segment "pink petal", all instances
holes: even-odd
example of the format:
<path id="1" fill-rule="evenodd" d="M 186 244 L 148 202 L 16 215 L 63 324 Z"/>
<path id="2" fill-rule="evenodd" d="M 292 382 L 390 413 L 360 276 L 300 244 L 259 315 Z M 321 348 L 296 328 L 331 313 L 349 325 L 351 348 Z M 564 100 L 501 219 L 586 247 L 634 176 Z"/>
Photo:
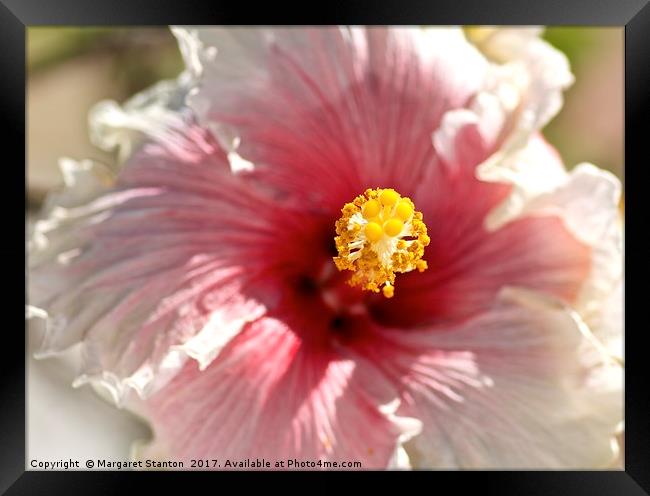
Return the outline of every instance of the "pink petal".
<path id="1" fill-rule="evenodd" d="M 378 406 L 395 396 L 395 389 L 370 365 L 346 359 L 329 347 L 318 346 L 301 339 L 282 321 L 271 318 L 264 318 L 250 325 L 230 343 L 205 371 L 200 372 L 194 363 L 188 363 L 169 385 L 136 408 L 151 421 L 155 435 L 155 442 L 144 450 L 142 457 L 156 456 L 185 461 L 185 467 L 190 468 L 190 459 L 216 459 L 221 465 L 213 468 L 226 468 L 225 460 L 239 461 L 258 458 L 269 460 L 276 469 L 275 462 L 285 460 L 305 462 L 331 461 L 335 462 L 360 461 L 363 468 L 383 468 L 389 464 L 400 442 L 420 428 L 417 422 L 397 421 Z"/>
<path id="2" fill-rule="evenodd" d="M 236 144 L 238 154 L 256 165 L 256 174 L 266 181 L 314 203 L 324 202 L 337 208 L 367 187 L 378 184 L 395 186 L 404 192 L 413 191 L 427 168 L 435 165 L 436 160 L 430 137 L 446 111 L 463 105 L 480 86 L 486 62 L 458 29 L 384 28 L 319 28 L 315 29 L 204 29 L 179 33 L 188 61 L 200 60 L 201 86 L 190 102 L 201 118 L 223 140 Z M 210 52 L 207 47 L 216 47 L 216 56 Z"/>
<path id="3" fill-rule="evenodd" d="M 499 302 L 485 312 L 465 321 L 436 326 L 420 332 L 386 331 L 384 344 L 369 343 L 361 355 L 366 359 L 378 364 L 384 373 L 404 387 L 402 406 L 397 413 L 423 421 L 423 432 L 405 446 L 415 466 L 446 468 L 567 468 L 606 467 L 616 455 L 611 442 L 622 411 L 621 396 L 584 385 L 589 370 L 580 364 L 581 346 L 585 344 L 571 312 L 548 297 L 518 290 L 503 291 Z"/>
<path id="4" fill-rule="evenodd" d="M 486 217 L 508 196 L 510 185 L 484 182 L 474 176 L 475 168 L 490 152 L 473 125 L 468 125 L 457 133 L 457 151 L 454 164 L 443 162 L 444 166 L 430 170 L 430 181 L 421 187 L 415 198 L 416 204 L 422 210 L 431 240 L 424 254 L 430 268 L 422 274 L 406 274 L 400 277 L 395 297 L 390 301 L 379 299 L 374 307 L 374 314 L 393 325 L 413 326 L 433 321 L 468 317 L 487 308 L 501 288 L 513 285 L 543 291 L 569 302 L 574 302 L 589 272 L 591 264 L 591 249 L 570 232 L 561 218 L 553 213 L 543 216 L 523 217 L 494 231 L 488 230 L 485 225 Z M 545 152 L 550 163 L 557 159 L 549 152 Z M 549 145 L 540 146 L 543 152 Z"/>
<path id="5" fill-rule="evenodd" d="M 231 174 L 224 155 L 204 131 L 186 126 L 167 128 L 165 138 L 144 145 L 126 164 L 116 185 L 95 192 L 90 203 L 85 196 L 77 206 L 68 197 L 65 207 L 55 205 L 49 219 L 37 224 L 37 247 L 30 256 L 30 304 L 45 309 L 49 315 L 48 330 L 40 355 L 59 351 L 79 342 L 83 343 L 83 368 L 79 383 L 91 380 L 102 380 L 119 401 L 129 385 L 143 395 L 165 383 L 163 369 L 180 367 L 180 362 L 170 366 L 180 350 L 206 364 L 245 323 L 262 316 L 264 290 L 259 282 L 265 246 L 273 239 L 267 218 L 258 215 L 256 209 L 272 213 L 272 205 L 240 178 Z M 216 333 L 219 339 L 206 339 Z"/>
<path id="6" fill-rule="evenodd" d="M 591 269 L 575 307 L 592 326 L 596 323 L 607 299 L 622 280 L 623 258 L 622 251 L 623 241 L 622 222 L 619 206 L 621 195 L 621 181 L 613 175 L 590 164 L 583 163 L 576 166 L 561 185 L 538 194 L 522 205 L 519 217 L 557 215 L 563 220 L 568 229 L 577 239 L 591 247 Z M 620 298 L 619 307 L 623 304 Z"/>

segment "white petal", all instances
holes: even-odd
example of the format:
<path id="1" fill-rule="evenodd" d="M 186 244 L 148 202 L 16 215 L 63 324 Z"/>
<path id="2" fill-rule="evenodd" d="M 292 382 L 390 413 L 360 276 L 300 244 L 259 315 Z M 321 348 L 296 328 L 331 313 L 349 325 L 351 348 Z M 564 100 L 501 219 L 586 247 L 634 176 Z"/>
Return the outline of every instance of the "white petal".
<path id="1" fill-rule="evenodd" d="M 469 36 L 478 40 L 477 46 L 495 61 L 490 67 L 483 82 L 483 86 L 470 103 L 468 109 L 457 116 L 443 118 L 443 127 L 433 135 L 437 150 L 453 149 L 455 136 L 463 126 L 458 121 L 477 126 L 487 145 L 497 148 L 477 169 L 478 177 L 484 180 L 498 182 L 506 180 L 517 185 L 523 182 L 529 187 L 543 188 L 562 180 L 562 166 L 557 166 L 557 161 L 548 165 L 546 172 L 540 167 L 531 173 L 526 165 L 535 151 L 527 150 L 531 138 L 556 115 L 562 105 L 562 93 L 573 81 L 566 56 L 538 37 L 539 30 L 535 28 L 480 28 L 475 36 Z M 516 210 L 525 199 L 521 198 L 523 192 L 517 190 L 508 201 L 509 205 L 502 207 L 510 211 Z M 449 114 L 462 112 L 453 109 Z M 474 113 L 473 117 L 466 113 Z"/>
<path id="2" fill-rule="evenodd" d="M 27 401 L 29 405 L 27 419 L 27 460 L 53 461 L 74 459 L 81 462 L 79 469 L 86 470 L 84 460 L 98 458 L 110 461 L 128 461 L 129 446 L 134 440 L 145 438 L 149 435 L 149 430 L 145 424 L 130 413 L 119 409 L 99 398 L 89 390 L 75 390 L 70 385 L 80 364 L 79 349 L 76 347 L 57 357 L 47 361 L 39 361 L 29 358 L 27 364 Z M 29 345 L 38 341 L 38 329 L 30 323 Z M 34 469 L 28 465 L 27 469 Z"/>
<path id="3" fill-rule="evenodd" d="M 162 81 L 137 94 L 122 105 L 112 100 L 105 100 L 97 103 L 89 112 L 89 119 L 90 139 L 96 146 L 107 151 L 117 150 L 119 162 L 124 161 L 143 140 L 145 136 L 157 138 L 164 136 L 167 128 L 171 126 L 177 126 L 190 117 L 185 110 L 185 101 L 190 90 L 196 84 L 191 72 L 184 72 L 176 80 Z"/>

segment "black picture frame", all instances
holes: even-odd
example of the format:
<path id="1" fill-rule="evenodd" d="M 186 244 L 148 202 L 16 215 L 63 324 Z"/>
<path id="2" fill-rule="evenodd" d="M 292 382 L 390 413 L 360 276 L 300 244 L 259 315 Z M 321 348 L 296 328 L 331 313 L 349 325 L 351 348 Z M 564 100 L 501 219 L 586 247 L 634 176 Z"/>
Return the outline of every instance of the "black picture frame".
<path id="1" fill-rule="evenodd" d="M 4 325 L 3 350 L 0 361 L 0 494 L 51 494 L 71 490 L 81 494 L 111 494 L 135 481 L 170 480 L 170 474 L 153 475 L 128 472 L 47 472 L 25 471 L 25 359 L 25 335 L 19 334 L 24 306 L 18 287 L 25 289 L 25 273 L 18 262 L 26 256 L 18 233 L 26 228 L 17 213 L 21 188 L 26 187 L 26 169 L 21 172 L 18 164 L 25 163 L 25 27 L 39 25 L 134 25 L 200 24 L 439 24 L 601 25 L 625 27 L 625 271 L 626 285 L 625 308 L 626 322 L 643 322 L 645 307 L 644 281 L 650 281 L 644 257 L 648 250 L 643 241 L 643 228 L 648 218 L 643 208 L 643 187 L 648 184 L 644 176 L 648 161 L 642 147 L 646 140 L 643 123 L 650 109 L 650 7 L 647 0 L 520 0 L 516 2 L 502 0 L 486 2 L 465 0 L 380 2 L 363 3 L 354 1 L 296 5 L 284 10 L 275 4 L 249 6 L 243 3 L 152 0 L 133 0 L 129 2 L 68 0 L 0 0 L 0 135 L 3 139 L 2 152 L 1 201 L 6 242 L 0 244 L 5 274 L 13 277 L 5 279 L 4 316 L 12 316 Z M 644 338 L 648 325 L 626 325 L 625 416 L 625 471 L 519 471 L 348 473 L 335 475 L 351 482 L 358 477 L 368 482 L 371 477 L 382 484 L 395 477 L 402 486 L 412 476 L 433 491 L 443 482 L 455 491 L 477 483 L 480 490 L 519 495 L 633 495 L 650 494 L 650 391 L 644 381 L 650 374 Z M 295 475 L 324 478 L 335 474 L 312 474 Z M 231 472 L 217 477 L 234 477 Z M 281 474 L 265 474 L 271 479 Z"/>

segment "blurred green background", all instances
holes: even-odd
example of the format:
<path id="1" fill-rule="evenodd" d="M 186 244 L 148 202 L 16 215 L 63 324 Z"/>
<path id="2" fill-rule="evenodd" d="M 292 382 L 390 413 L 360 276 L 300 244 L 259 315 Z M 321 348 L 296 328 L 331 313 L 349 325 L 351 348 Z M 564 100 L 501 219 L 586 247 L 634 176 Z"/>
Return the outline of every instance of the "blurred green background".
<path id="1" fill-rule="evenodd" d="M 87 111 L 99 100 L 109 98 L 121 101 L 161 79 L 175 77 L 182 69 L 181 58 L 174 39 L 168 28 L 89 28 L 29 27 L 27 33 L 28 80 L 27 85 L 28 189 L 30 206 L 38 206 L 47 190 L 61 182 L 57 161 L 61 156 L 107 160 L 111 158 L 91 145 L 88 138 Z M 576 82 L 565 94 L 565 105 L 562 111 L 545 129 L 546 136 L 559 150 L 568 168 L 585 160 L 610 170 L 621 177 L 623 164 L 623 45 L 623 28 L 554 27 L 546 29 L 545 38 L 569 57 Z"/>

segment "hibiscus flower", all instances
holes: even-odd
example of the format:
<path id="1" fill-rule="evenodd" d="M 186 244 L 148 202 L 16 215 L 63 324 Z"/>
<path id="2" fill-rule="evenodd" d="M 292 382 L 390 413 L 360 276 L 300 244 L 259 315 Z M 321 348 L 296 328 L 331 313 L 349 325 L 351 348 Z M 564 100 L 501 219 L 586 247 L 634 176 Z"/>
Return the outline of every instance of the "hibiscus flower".
<path id="1" fill-rule="evenodd" d="M 30 246 L 30 312 L 47 318 L 41 357 L 81 343 L 83 368 L 76 384 L 103 385 L 117 403 L 135 411 L 151 424 L 155 439 L 139 450 L 139 457 L 175 459 L 361 462 L 363 468 L 409 467 L 604 467 L 618 455 L 614 438 L 622 418 L 621 341 L 621 224 L 617 206 L 621 188 L 617 178 L 587 163 L 568 171 L 538 131 L 561 109 L 563 91 L 573 80 L 565 57 L 542 40 L 536 28 L 331 28 L 174 29 L 188 69 L 175 82 L 163 82 L 123 105 L 101 102 L 91 115 L 92 137 L 100 147 L 119 150 L 120 164 L 111 168 L 87 161 L 62 161 L 66 189 L 50 196 L 44 218 L 35 224 Z"/>

